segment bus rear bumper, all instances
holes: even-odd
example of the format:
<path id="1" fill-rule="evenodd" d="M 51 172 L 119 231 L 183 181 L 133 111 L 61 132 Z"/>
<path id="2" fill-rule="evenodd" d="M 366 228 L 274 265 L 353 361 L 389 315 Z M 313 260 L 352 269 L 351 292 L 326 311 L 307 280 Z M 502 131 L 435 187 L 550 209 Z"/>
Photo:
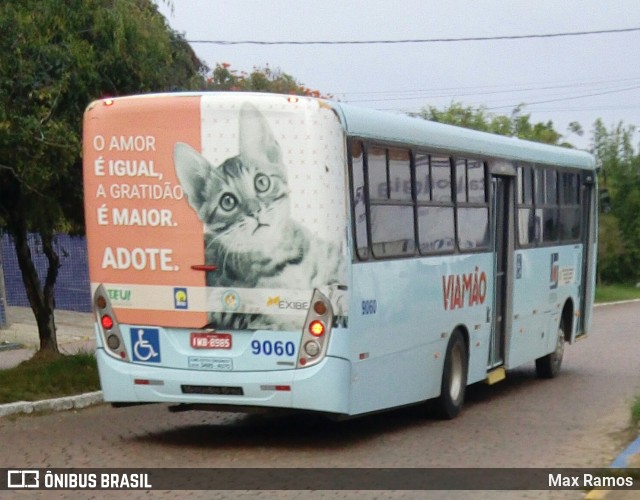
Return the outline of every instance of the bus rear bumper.
<path id="1" fill-rule="evenodd" d="M 329 356 L 313 367 L 298 369 L 251 372 L 235 372 L 176 369 L 121 361 L 105 353 L 104 349 L 98 348 L 96 354 L 104 400 L 113 403 L 175 403 L 250 406 L 307 410 L 341 414 L 349 414 L 349 402 L 351 366 L 348 360 Z"/>

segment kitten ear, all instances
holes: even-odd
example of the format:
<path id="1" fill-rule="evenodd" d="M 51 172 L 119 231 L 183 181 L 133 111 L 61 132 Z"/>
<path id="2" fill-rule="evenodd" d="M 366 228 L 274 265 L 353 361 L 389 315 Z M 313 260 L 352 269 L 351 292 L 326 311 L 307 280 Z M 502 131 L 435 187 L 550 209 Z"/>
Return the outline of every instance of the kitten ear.
<path id="1" fill-rule="evenodd" d="M 174 145 L 174 163 L 178 179 L 185 194 L 191 206 L 198 212 L 204 201 L 204 197 L 203 190 L 205 186 L 205 180 L 207 172 L 211 169 L 210 163 L 198 152 L 190 146 L 184 143 L 179 142 Z"/>
<path id="2" fill-rule="evenodd" d="M 280 147 L 273 134 L 269 125 L 261 112 L 252 104 L 245 103 L 241 106 L 239 122 L 240 126 L 239 138 L 240 154 L 250 158 L 266 160 L 271 163 L 281 163 L 281 152 Z"/>

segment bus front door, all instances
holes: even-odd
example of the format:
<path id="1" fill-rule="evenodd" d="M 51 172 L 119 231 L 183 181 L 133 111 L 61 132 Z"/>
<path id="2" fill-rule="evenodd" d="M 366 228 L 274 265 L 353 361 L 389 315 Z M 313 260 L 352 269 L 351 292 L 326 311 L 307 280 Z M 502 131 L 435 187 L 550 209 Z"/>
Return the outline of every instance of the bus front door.
<path id="1" fill-rule="evenodd" d="M 490 369 L 503 365 L 505 361 L 505 345 L 507 340 L 506 333 L 509 327 L 507 319 L 508 301 L 510 259 L 509 256 L 513 243 L 510 233 L 512 214 L 510 199 L 512 190 L 512 178 L 507 176 L 494 176 L 492 178 L 492 202 L 491 221 L 494 261 L 494 275 L 493 306 L 491 338 L 488 365 Z"/>
<path id="2" fill-rule="evenodd" d="M 580 301 L 579 308 L 578 322 L 576 330 L 576 336 L 580 336 L 586 334 L 589 320 L 587 313 L 590 309 L 589 301 L 593 290 L 591 289 L 593 285 L 589 278 L 593 273 L 593 252 L 595 251 L 593 243 L 596 224 L 594 223 L 595 189 L 593 174 L 591 173 L 583 175 L 582 185 L 580 193 L 581 213 L 581 240 L 583 253 L 579 297 Z"/>

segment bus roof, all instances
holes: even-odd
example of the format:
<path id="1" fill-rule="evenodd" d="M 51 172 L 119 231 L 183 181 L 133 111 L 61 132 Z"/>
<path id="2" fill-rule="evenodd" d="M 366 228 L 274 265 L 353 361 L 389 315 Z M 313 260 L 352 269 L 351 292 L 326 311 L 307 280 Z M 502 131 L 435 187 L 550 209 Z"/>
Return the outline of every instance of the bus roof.
<path id="1" fill-rule="evenodd" d="M 333 109 L 339 116 L 345 133 L 349 136 L 401 144 L 409 144 L 426 148 L 427 152 L 458 153 L 489 159 L 491 158 L 592 170 L 596 169 L 596 161 L 593 155 L 585 151 L 540 143 L 448 125 L 406 115 L 354 106 L 338 102 L 314 98 L 298 98 L 322 101 Z M 147 99 L 172 97 L 188 97 L 218 94 L 232 94 L 228 92 L 206 92 L 198 91 L 166 94 L 148 94 L 121 97 L 113 99 Z M 248 99 L 265 99 L 265 93 L 248 92 L 241 95 Z M 280 95 L 289 98 L 292 96 Z"/>
<path id="2" fill-rule="evenodd" d="M 594 170 L 596 165 L 595 158 L 590 154 L 584 151 L 539 143 L 443 124 L 405 115 L 352 106 L 341 103 L 330 103 L 341 117 L 345 132 L 350 136 L 389 142 L 413 144 L 435 152 L 457 152 L 487 158 L 493 158 Z"/>

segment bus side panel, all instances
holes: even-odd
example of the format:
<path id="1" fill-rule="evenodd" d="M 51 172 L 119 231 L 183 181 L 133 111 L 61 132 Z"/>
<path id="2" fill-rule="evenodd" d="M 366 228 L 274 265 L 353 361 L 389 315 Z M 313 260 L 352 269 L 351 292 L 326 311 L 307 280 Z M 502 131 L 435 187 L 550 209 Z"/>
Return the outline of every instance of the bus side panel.
<path id="1" fill-rule="evenodd" d="M 582 252 L 581 245 L 566 245 L 564 246 L 526 249 L 516 251 L 516 270 L 514 282 L 512 340 L 509 344 L 508 368 L 513 368 L 541 357 L 553 351 L 556 344 L 556 334 L 563 308 L 568 299 L 572 300 L 575 309 L 578 304 L 579 282 L 581 278 L 580 264 Z M 575 333 L 575 321 L 571 332 Z"/>
<path id="2" fill-rule="evenodd" d="M 491 308 L 492 254 L 468 254 L 463 256 L 452 256 L 382 261 L 373 263 L 359 263 L 352 266 L 351 304 L 348 324 L 352 335 L 351 356 L 353 362 L 352 413 L 355 414 L 419 402 L 439 395 L 446 348 L 451 333 L 457 326 L 468 332 L 470 349 L 470 382 L 486 377 L 490 325 L 487 319 L 487 308 Z M 466 290 L 464 283 L 477 278 L 482 284 L 474 297 L 471 286 Z"/>
<path id="3" fill-rule="evenodd" d="M 348 360 L 334 357 L 327 357 L 322 363 L 309 368 L 295 370 L 292 386 L 292 407 L 302 409 L 340 414 L 351 414 L 350 403 L 350 396 L 351 364 Z"/>

